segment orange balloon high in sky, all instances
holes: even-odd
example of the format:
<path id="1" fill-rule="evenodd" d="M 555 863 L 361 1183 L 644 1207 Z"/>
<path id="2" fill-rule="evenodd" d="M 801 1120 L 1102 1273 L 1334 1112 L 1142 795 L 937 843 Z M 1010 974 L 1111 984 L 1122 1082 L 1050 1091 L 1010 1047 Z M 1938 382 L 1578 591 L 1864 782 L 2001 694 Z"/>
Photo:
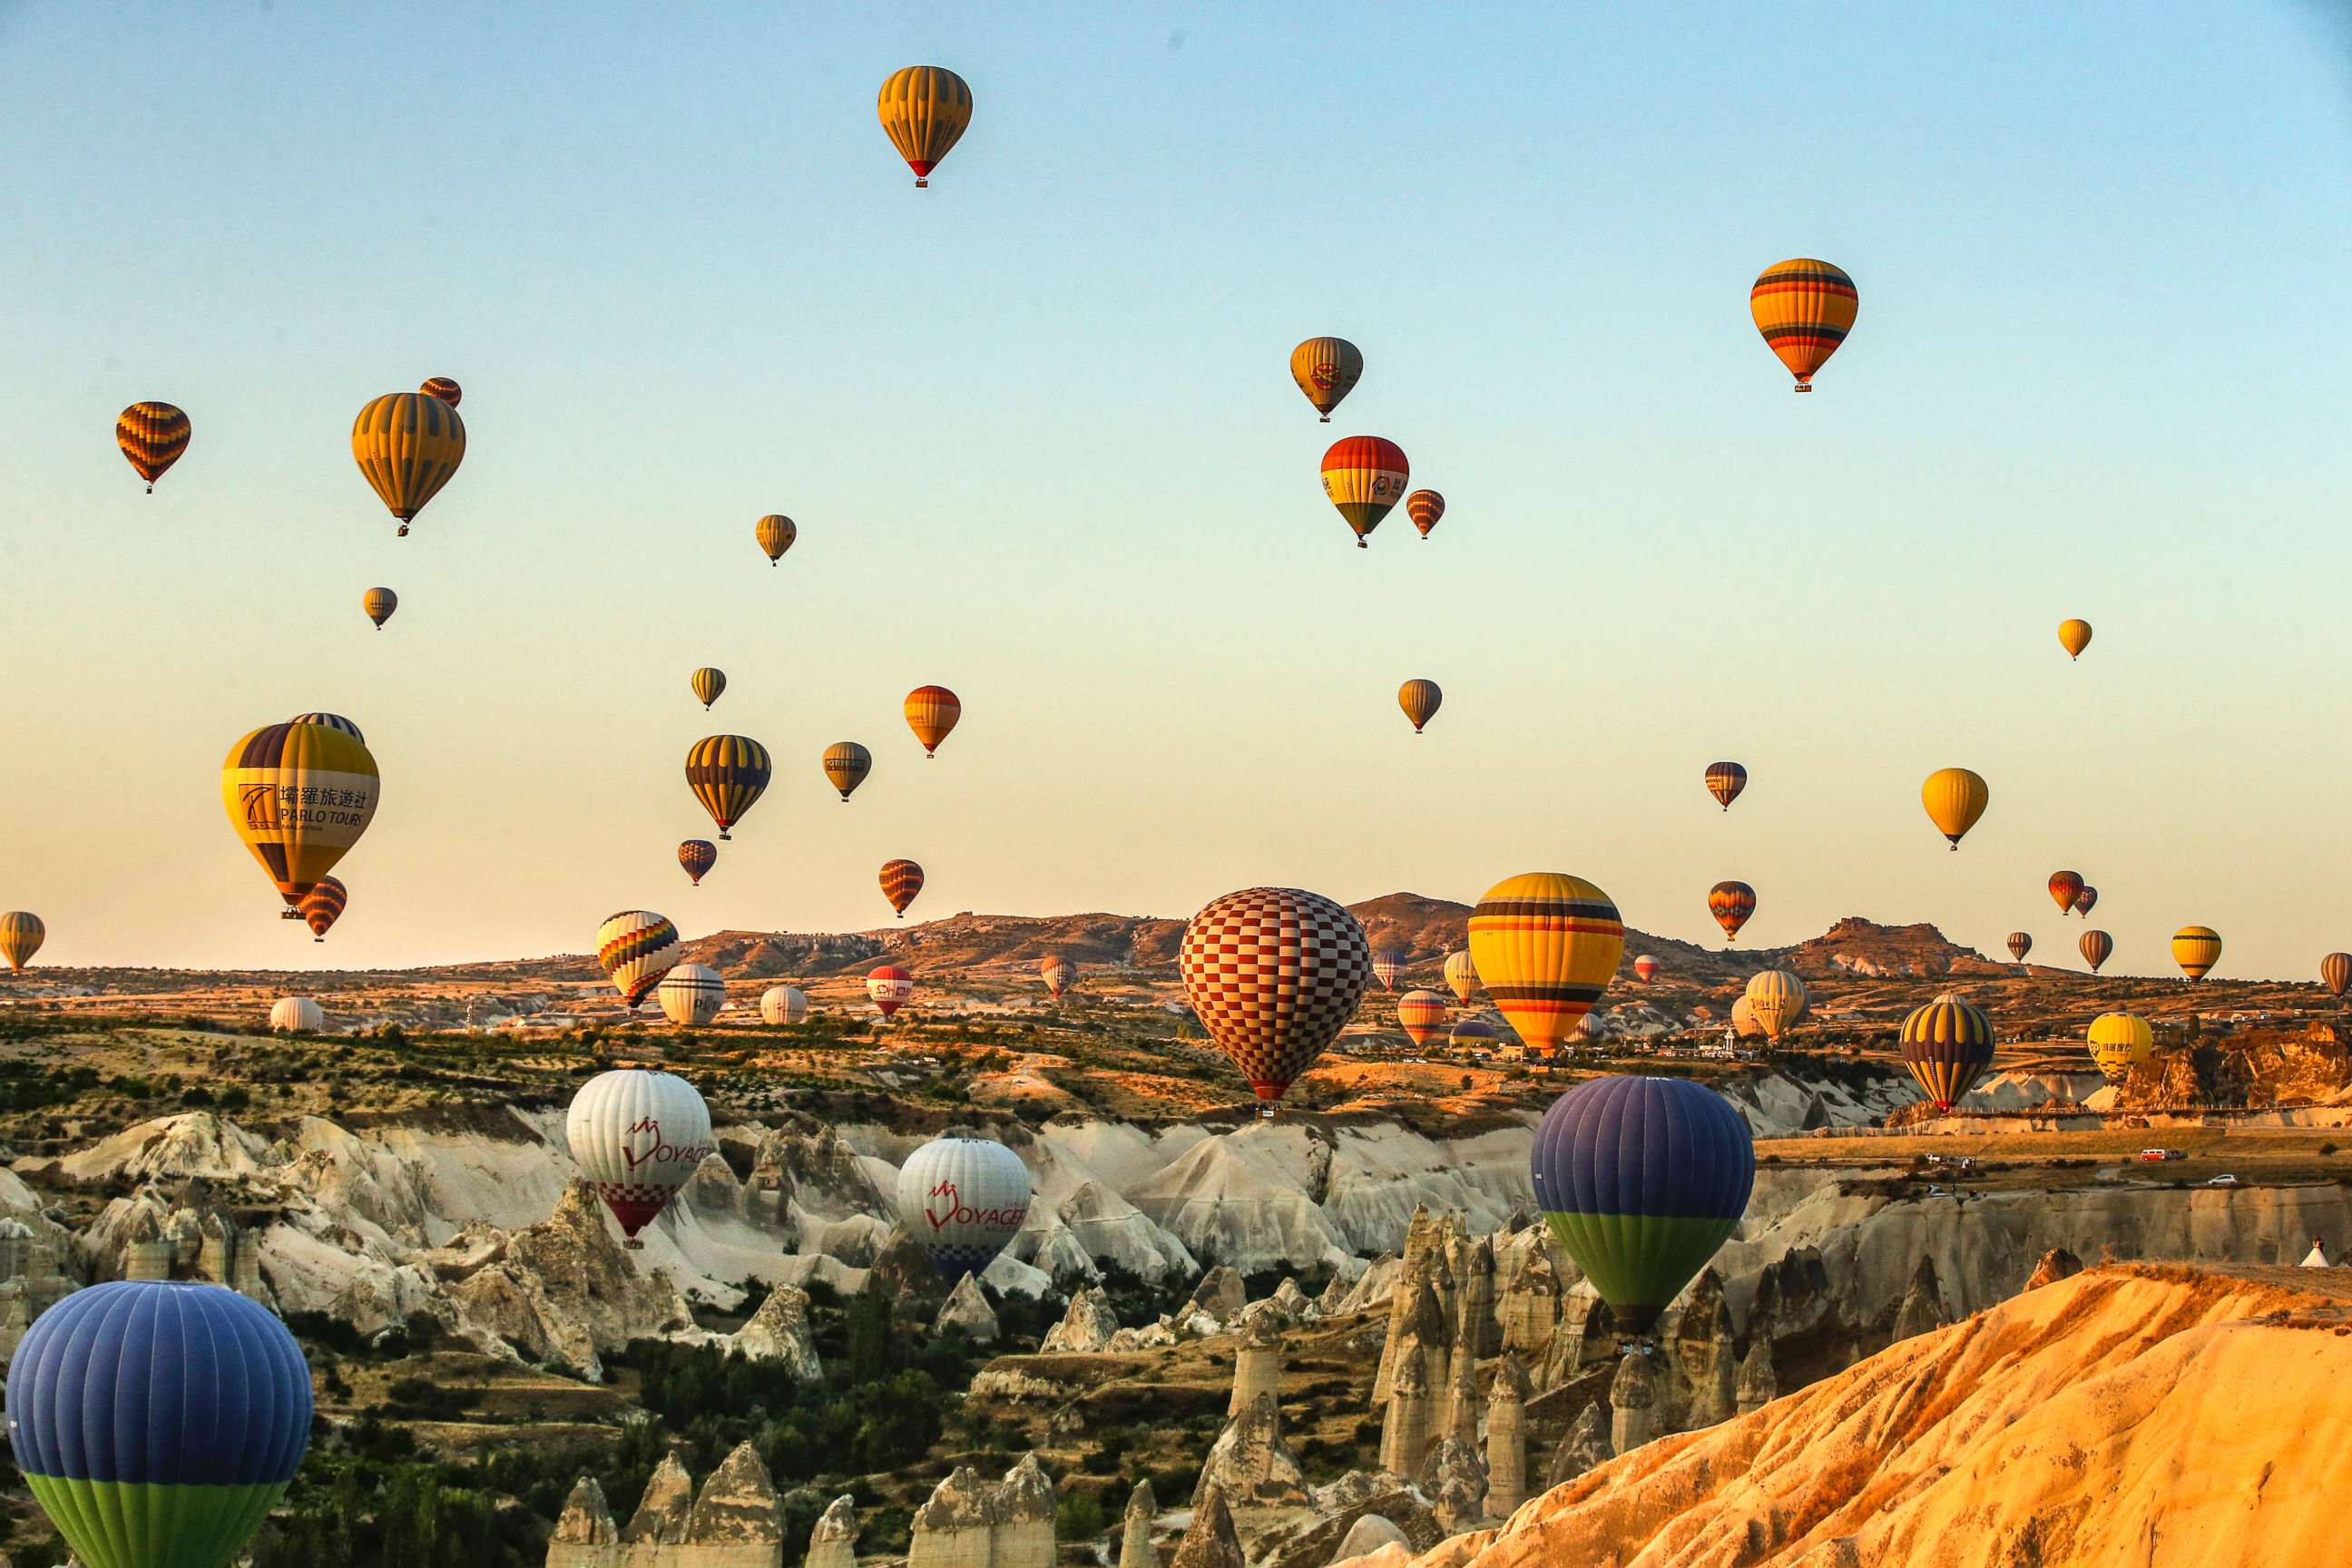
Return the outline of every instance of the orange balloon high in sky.
<path id="1" fill-rule="evenodd" d="M 908 693 L 902 707 L 907 722 L 925 748 L 927 758 L 936 755 L 936 750 L 959 723 L 962 709 L 957 694 L 941 685 L 924 685 Z"/>
<path id="2" fill-rule="evenodd" d="M 1797 258 L 1768 268 L 1751 287 L 1751 317 L 1767 343 L 1794 376 L 1796 392 L 1810 392 L 1811 379 L 1842 344 L 1856 320 L 1859 295 L 1851 279 L 1836 266 L 1817 259 Z"/>
<path id="3" fill-rule="evenodd" d="M 1359 436 L 1342 438 L 1328 448 L 1322 460 L 1321 474 L 1326 494 L 1356 534 L 1359 548 L 1366 548 L 1369 534 L 1405 495 L 1410 471 L 1405 453 L 1393 442 L 1381 437 Z"/>

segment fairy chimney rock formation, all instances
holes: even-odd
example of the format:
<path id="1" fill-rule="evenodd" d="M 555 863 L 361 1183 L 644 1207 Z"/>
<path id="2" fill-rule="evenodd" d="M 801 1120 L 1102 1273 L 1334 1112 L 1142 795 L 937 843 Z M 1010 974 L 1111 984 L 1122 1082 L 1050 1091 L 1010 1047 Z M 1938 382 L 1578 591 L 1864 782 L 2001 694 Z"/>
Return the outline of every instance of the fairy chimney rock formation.
<path id="1" fill-rule="evenodd" d="M 1432 1437 L 1433 1394 L 1429 1384 L 1423 1359 L 1417 1353 L 1400 1358 L 1392 1383 L 1381 1441 L 1380 1468 L 1391 1474 L 1408 1478 L 1417 1475 Z"/>
<path id="2" fill-rule="evenodd" d="M 907 1568 L 993 1568 L 993 1533 L 1001 1512 L 1000 1489 L 987 1484 L 970 1466 L 959 1466 L 935 1488 L 929 1499 L 913 1514 Z"/>
<path id="3" fill-rule="evenodd" d="M 730 1347 L 752 1362 L 782 1361 L 796 1381 L 812 1385 L 823 1382 L 824 1371 L 808 1316 L 812 1300 L 806 1292 L 794 1285 L 776 1284 L 753 1317 L 732 1335 Z"/>
<path id="4" fill-rule="evenodd" d="M 1937 1273 L 1930 1257 L 1922 1253 L 1896 1314 L 1893 1332 L 1895 1342 L 1908 1339 L 1940 1329 L 1948 1321 L 1945 1312 Z"/>
<path id="5" fill-rule="evenodd" d="M 652 1475 L 635 1512 L 619 1536 L 623 1547 L 685 1544 L 693 1500 L 693 1481 L 676 1453 L 666 1454 Z"/>
<path id="6" fill-rule="evenodd" d="M 1538 1250 L 1521 1268 L 1496 1302 L 1501 1349 L 1526 1354 L 1539 1352 L 1549 1343 L 1559 1317 L 1561 1288 L 1557 1269 L 1547 1254 Z"/>
<path id="7" fill-rule="evenodd" d="M 1222 1489 L 1212 1486 L 1194 1507 L 1192 1521 L 1177 1549 L 1170 1568 L 1249 1568 L 1235 1531 L 1228 1504 Z"/>
<path id="8" fill-rule="evenodd" d="M 583 1476 L 572 1489 L 551 1539 L 550 1562 L 552 1565 L 566 1561 L 558 1553 L 558 1548 L 576 1547 L 610 1549 L 618 1543 L 618 1529 L 600 1484 L 592 1477 Z"/>
<path id="9" fill-rule="evenodd" d="M 1637 1349 L 1627 1353 L 1621 1360 L 1610 1389 L 1612 1448 L 1618 1456 L 1627 1454 L 1657 1436 L 1654 1381 L 1646 1356 Z"/>
<path id="10" fill-rule="evenodd" d="M 1219 1266 L 1207 1272 L 1189 1300 L 1189 1306 L 1213 1318 L 1221 1324 L 1230 1324 L 1238 1317 L 1247 1302 L 1244 1284 L 1239 1272 L 1230 1266 Z"/>
<path id="11" fill-rule="evenodd" d="M 1227 1425 L 1204 1462 L 1192 1500 L 1196 1509 L 1212 1488 L 1230 1500 L 1247 1506 L 1294 1504 L 1307 1500 L 1302 1469 L 1283 1441 L 1278 1406 L 1272 1392 L 1260 1392 L 1244 1411 Z"/>
<path id="12" fill-rule="evenodd" d="M 1759 1331 L 1754 1334 L 1749 1351 L 1738 1363 L 1735 1388 L 1737 1412 L 1741 1415 L 1750 1414 L 1769 1404 L 1778 1396 L 1777 1381 L 1773 1364 L 1769 1334 Z"/>
<path id="13" fill-rule="evenodd" d="M 803 1568 L 856 1568 L 857 1524 L 853 1497 L 845 1495 L 835 1499 L 813 1528 Z"/>
<path id="14" fill-rule="evenodd" d="M 1529 1388 L 1525 1369 L 1516 1355 L 1505 1353 L 1493 1375 L 1486 1422 L 1487 1512 L 1499 1519 L 1507 1519 L 1526 1500 L 1527 1475 L 1524 1405 Z"/>
<path id="15" fill-rule="evenodd" d="M 1127 1504 L 1123 1519 L 1121 1542 L 1117 1568 L 1161 1568 L 1158 1550 L 1152 1540 L 1152 1522 L 1158 1511 L 1155 1494 L 1149 1479 L 1137 1483 Z"/>
<path id="16" fill-rule="evenodd" d="M 1107 1292 L 1097 1286 L 1082 1289 L 1073 1297 L 1062 1321 L 1048 1331 L 1040 1348 L 1040 1353 L 1095 1353 L 1107 1350 L 1119 1325 Z"/>
<path id="17" fill-rule="evenodd" d="M 1402 1529 L 1382 1515 L 1368 1513 L 1360 1516 L 1354 1521 L 1329 1561 L 1335 1565 L 1360 1556 L 1366 1556 L 1391 1545 L 1399 1547 L 1409 1556 L 1413 1554 L 1411 1540 Z"/>
<path id="18" fill-rule="evenodd" d="M 1433 1510 L 1441 1527 L 1450 1535 L 1468 1529 L 1486 1515 L 1486 1468 L 1473 1446 L 1447 1436 L 1432 1447 L 1417 1478 L 1422 1492 L 1431 1499 Z"/>
<path id="19" fill-rule="evenodd" d="M 973 1343 L 982 1345 L 993 1343 L 1000 1336 L 1001 1329 L 996 1314 L 987 1301 L 974 1276 L 967 1271 L 954 1288 L 935 1321 L 935 1331 L 941 1331 L 953 1328 L 961 1329 Z"/>
<path id="20" fill-rule="evenodd" d="M 1235 1359 L 1234 1379 L 1228 1408 L 1229 1417 L 1244 1413 L 1259 1394 L 1278 1396 L 1282 1370 L 1282 1328 L 1276 1312 L 1255 1310 L 1245 1316 Z"/>
<path id="21" fill-rule="evenodd" d="M 1439 1435 L 1475 1447 L 1485 1409 L 1483 1397 L 1478 1385 L 1475 1363 L 1467 1346 L 1457 1342 L 1452 1352 L 1444 1415 Z"/>
<path id="22" fill-rule="evenodd" d="M 1054 1568 L 1055 1558 L 1055 1518 L 1056 1492 L 1033 1452 L 1025 1455 L 1005 1476 L 1001 1486 L 999 1519 L 992 1543 L 992 1568 Z"/>
<path id="23" fill-rule="evenodd" d="M 1598 1401 L 1587 1405 L 1556 1449 L 1545 1479 L 1548 1488 L 1557 1488 L 1574 1480 L 1613 1458 L 1607 1419 Z"/>
<path id="24" fill-rule="evenodd" d="M 698 1547 L 764 1547 L 772 1549 L 762 1561 L 779 1561 L 783 1539 L 776 1493 L 770 1472 L 748 1440 L 740 1446 L 707 1478 L 689 1511 L 686 1539 Z"/>
<path id="25" fill-rule="evenodd" d="M 1497 1307 L 1495 1253 L 1490 1240 L 1481 1236 L 1465 1247 L 1457 1272 L 1454 1341 L 1475 1359 L 1487 1359 L 1500 1350 L 1500 1328 L 1496 1314 Z"/>

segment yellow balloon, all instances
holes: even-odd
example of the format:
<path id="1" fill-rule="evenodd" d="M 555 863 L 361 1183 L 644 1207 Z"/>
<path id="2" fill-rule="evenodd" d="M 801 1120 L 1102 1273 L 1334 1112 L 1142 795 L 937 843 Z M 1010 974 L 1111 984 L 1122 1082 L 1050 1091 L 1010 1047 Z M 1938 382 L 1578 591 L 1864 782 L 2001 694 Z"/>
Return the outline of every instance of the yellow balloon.
<path id="1" fill-rule="evenodd" d="M 269 877 L 286 905 L 283 919 L 300 919 L 298 905 L 364 832 L 378 805 L 381 787 L 376 762 L 357 734 L 320 722 L 294 721 L 263 727 L 241 738 L 228 752 L 222 773 L 224 806 L 235 830 Z"/>
<path id="2" fill-rule="evenodd" d="M 968 84 L 957 73 L 940 67 L 922 66 L 901 68 L 885 81 L 877 98 L 877 114 L 888 138 L 916 175 L 917 187 L 927 187 L 929 174 L 956 143 L 970 123 L 974 101 Z"/>
<path id="3" fill-rule="evenodd" d="M 2218 961 L 2222 949 L 2221 938 L 2211 929 L 2198 924 L 2179 928 L 2171 940 L 2171 952 L 2178 964 L 2191 981 L 2202 979 Z"/>
<path id="4" fill-rule="evenodd" d="M 2095 1063 L 2106 1080 L 2116 1083 L 2127 1077 L 2133 1068 L 2147 1059 L 2153 1051 L 2152 1027 L 2144 1018 L 2126 1013 L 2109 1013 L 2099 1016 L 2089 1027 L 2086 1042 Z"/>
<path id="5" fill-rule="evenodd" d="M 1619 967 L 1623 952 L 1623 928 L 1617 908 L 1603 890 L 1583 879 L 1561 873 L 1529 873 L 1510 878 L 1488 889 L 1469 918 L 1469 951 L 1478 975 L 1530 1053 L 1549 1058 L 1603 992 Z"/>
<path id="6" fill-rule="evenodd" d="M 1923 784 L 1922 802 L 1927 815 L 1956 852 L 1960 840 L 1982 816 L 1989 802 L 1989 786 L 1979 775 L 1966 768 L 1948 767 L 1930 774 Z"/>
<path id="7" fill-rule="evenodd" d="M 2062 622 L 2058 629 L 2058 638 L 2072 658 L 2077 658 L 2092 641 L 2093 630 L 2088 621 L 2078 618 L 2070 618 Z"/>
<path id="8" fill-rule="evenodd" d="M 373 399 L 361 410 L 352 428 L 352 452 L 361 471 L 398 521 L 397 534 L 406 536 L 413 518 L 454 476 L 466 452 L 466 429 L 453 405 L 424 393 L 391 394 Z"/>

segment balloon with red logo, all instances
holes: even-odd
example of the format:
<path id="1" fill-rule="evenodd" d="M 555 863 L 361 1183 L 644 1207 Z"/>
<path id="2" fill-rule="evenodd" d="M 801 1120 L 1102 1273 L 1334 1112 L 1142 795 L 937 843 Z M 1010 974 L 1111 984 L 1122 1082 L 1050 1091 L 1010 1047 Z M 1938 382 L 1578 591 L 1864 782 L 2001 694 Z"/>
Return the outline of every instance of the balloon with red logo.
<path id="1" fill-rule="evenodd" d="M 901 1169 L 897 1185 L 897 1206 L 901 1226 L 926 1254 L 937 1272 L 947 1280 L 982 1272 L 1023 1227 L 1033 1192 L 1028 1169 L 1013 1151 L 995 1141 L 967 1137 L 940 1137 L 919 1148 Z"/>
<path id="2" fill-rule="evenodd" d="M 620 1225 L 629 1248 L 639 1249 L 638 1233 L 656 1219 L 714 1148 L 707 1106 L 691 1083 L 672 1074 L 639 1069 L 619 1069 L 602 1073 L 583 1086 L 568 1109 L 565 1137 L 573 1159 Z"/>
<path id="3" fill-rule="evenodd" d="M 898 966 L 884 964 L 870 971 L 866 983 L 869 999 L 885 1018 L 890 1017 L 912 996 L 915 981 L 910 972 Z"/>

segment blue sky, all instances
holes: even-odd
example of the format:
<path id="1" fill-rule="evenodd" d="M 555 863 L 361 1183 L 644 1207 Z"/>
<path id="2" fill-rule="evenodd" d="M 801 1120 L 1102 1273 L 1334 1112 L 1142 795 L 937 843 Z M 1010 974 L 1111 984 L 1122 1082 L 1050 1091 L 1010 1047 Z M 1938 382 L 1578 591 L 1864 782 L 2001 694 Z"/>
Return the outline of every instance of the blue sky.
<path id="1" fill-rule="evenodd" d="M 1717 877 L 1758 886 L 1754 942 L 1796 941 L 1846 913 L 1931 921 L 1990 951 L 2015 926 L 2072 958 L 2042 880 L 2063 864 L 2099 885 L 2119 969 L 2168 972 L 2163 939 L 2192 920 L 2223 931 L 2222 974 L 2302 974 L 2352 935 L 2341 904 L 2345 546 L 2352 198 L 2352 29 L 2331 6 L 2263 1 L 2025 7 L 1989 28 L 1983 6 L 1315 7 L 502 7 L 486 21 L 405 9 L 0 5 L 0 143 L 11 148 L 0 291 L 0 616 L 10 639 L 12 743 L 0 757 L 0 902 L 46 915 L 51 963 L 393 963 L 580 948 L 612 908 L 656 907 L 688 929 L 864 927 L 887 918 L 874 868 L 908 854 L 930 874 L 912 912 L 1187 911 L 1230 887 L 1283 881 L 1354 900 L 1402 888 L 1464 899 L 1529 868 L 1592 876 L 1639 927 L 1700 940 Z M 219 811 L 218 758 L 245 729 L 314 707 L 358 719 L 385 773 L 383 811 L 343 868 L 352 910 L 327 948 L 299 941 Z M 436 373 L 460 379 L 472 445 L 457 478 L 400 542 L 348 455 L 356 408 Z M 1754 273 L 1790 255 L 1826 256 L 1857 279 L 1861 321 L 1811 398 L 1795 398 L 1745 314 Z M 1425 545 L 1398 515 L 1359 553 L 1315 478 L 1325 443 L 1359 431 L 1396 438 L 1451 510 Z M 678 773 L 688 743 L 716 727 L 764 740 L 780 774 L 698 890 L 675 868 L 676 841 L 709 831 Z M 950 64 L 975 89 L 973 129 L 919 194 L 874 121 L 880 79 L 909 62 Z M 195 441 L 151 499 L 111 447 L 112 415 L 142 396 L 186 407 Z M 1290 344 L 1323 331 L 1363 346 L 1367 378 L 1327 429 L 1287 381 Z M 1992 810 L 1954 857 L 1918 810 L 1918 780 L 1950 763 L 1991 780 Z M 965 727 L 927 764 L 897 709 L 926 679 L 963 695 Z M 817 754 L 845 737 L 877 751 L 875 776 L 845 809 L 824 790 Z M 1445 710 L 1416 739 L 1392 700 L 1409 675 L 1440 681 Z M 1698 779 L 1717 755 L 1745 760 L 1755 783 L 1726 818 Z M 801 542 L 771 572 L 749 538 L 764 510 L 798 519 Z M 704 662 L 731 678 L 708 722 L 684 682 Z M 379 582 L 403 600 L 381 636 L 356 605 Z M 2098 628 L 2079 666 L 2054 641 L 2067 614 Z"/>

